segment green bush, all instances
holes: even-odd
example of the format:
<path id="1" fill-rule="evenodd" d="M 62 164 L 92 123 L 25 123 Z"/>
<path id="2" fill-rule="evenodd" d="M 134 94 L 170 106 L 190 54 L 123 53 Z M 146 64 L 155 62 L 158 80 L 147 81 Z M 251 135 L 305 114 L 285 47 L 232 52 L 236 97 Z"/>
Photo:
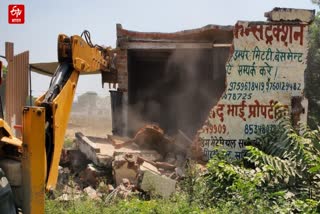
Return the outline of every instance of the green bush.
<path id="1" fill-rule="evenodd" d="M 256 144 L 247 147 L 247 154 L 243 161 L 236 161 L 226 157 L 223 153 L 212 158 L 208 164 L 208 173 L 201 179 L 205 184 L 205 188 L 211 190 L 210 201 L 206 203 L 214 207 L 219 211 L 238 213 L 290 213 L 294 212 L 311 213 L 320 213 L 320 208 L 319 204 L 320 196 L 319 192 L 320 170 L 320 135 L 318 130 L 311 130 L 305 126 L 293 127 L 288 116 L 284 116 L 278 122 L 278 127 L 276 131 L 267 135 L 259 137 Z"/>
<path id="2" fill-rule="evenodd" d="M 198 206 L 194 205 L 190 206 L 185 195 L 184 194 L 176 195 L 169 199 L 155 199 L 147 201 L 141 200 L 137 198 L 133 198 L 132 200 L 126 200 L 118 201 L 112 204 L 108 204 L 108 205 L 101 201 L 96 201 L 86 198 L 81 199 L 73 201 L 65 202 L 61 202 L 47 199 L 46 202 L 45 212 L 49 214 L 84 214 L 88 213 L 93 214 L 99 214 L 103 213 L 118 214 L 165 214 L 169 213 L 173 214 L 198 213 L 210 213 L 214 212 L 210 209 L 202 210 Z"/>

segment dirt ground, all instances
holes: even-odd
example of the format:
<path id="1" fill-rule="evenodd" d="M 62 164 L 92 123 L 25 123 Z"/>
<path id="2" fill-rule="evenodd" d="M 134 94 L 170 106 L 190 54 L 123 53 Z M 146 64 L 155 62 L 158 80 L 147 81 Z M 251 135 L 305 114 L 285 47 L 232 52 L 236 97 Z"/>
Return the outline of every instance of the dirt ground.
<path id="1" fill-rule="evenodd" d="M 107 137 L 107 134 L 111 134 L 112 132 L 112 122 L 110 117 L 108 116 L 91 115 L 89 116 L 87 115 L 71 114 L 69 121 L 68 127 L 66 133 L 65 138 L 72 139 L 76 138 L 75 137 L 75 133 L 77 132 L 81 132 L 85 135 L 90 136 L 103 137 Z"/>

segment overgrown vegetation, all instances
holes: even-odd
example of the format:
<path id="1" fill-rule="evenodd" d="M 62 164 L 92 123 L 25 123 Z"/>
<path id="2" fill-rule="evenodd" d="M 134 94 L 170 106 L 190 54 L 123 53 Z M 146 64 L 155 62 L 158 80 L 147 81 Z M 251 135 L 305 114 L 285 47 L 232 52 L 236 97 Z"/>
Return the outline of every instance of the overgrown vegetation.
<path id="1" fill-rule="evenodd" d="M 269 135 L 261 136 L 255 144 L 247 147 L 247 153 L 243 161 L 237 161 L 229 160 L 221 155 L 214 157 L 208 164 L 208 174 L 202 181 L 206 183 L 205 187 L 211 190 L 210 205 L 216 207 L 222 207 L 233 213 L 263 213 L 320 213 L 319 201 L 320 197 L 319 193 L 320 163 L 320 136 L 318 130 L 310 130 L 306 126 L 302 125 L 295 129 L 291 124 L 289 117 L 285 116 L 279 122 L 277 130 Z"/>
<path id="2" fill-rule="evenodd" d="M 55 214 L 82 214 L 86 213 L 95 214 L 107 213 L 118 214 L 141 214 L 158 213 L 165 214 L 169 213 L 174 214 L 197 213 L 213 213 L 213 210 L 208 208 L 203 210 L 198 206 L 194 205 L 190 206 L 189 205 L 185 196 L 181 194 L 174 196 L 169 200 L 161 199 L 155 199 L 147 201 L 141 200 L 137 198 L 132 199 L 128 201 L 126 200 L 119 201 L 112 204 L 105 205 L 105 203 L 88 199 L 86 197 L 80 200 L 73 202 L 63 202 L 65 203 L 49 200 L 46 201 L 46 213 Z"/>
<path id="3" fill-rule="evenodd" d="M 307 66 L 305 79 L 306 83 L 305 89 L 306 95 L 309 101 L 308 123 L 312 128 L 316 128 L 320 123 L 320 90 L 319 92 L 320 84 L 320 13 L 318 12 L 316 16 L 314 21 L 310 27 L 309 38 L 310 41 L 307 62 Z"/>

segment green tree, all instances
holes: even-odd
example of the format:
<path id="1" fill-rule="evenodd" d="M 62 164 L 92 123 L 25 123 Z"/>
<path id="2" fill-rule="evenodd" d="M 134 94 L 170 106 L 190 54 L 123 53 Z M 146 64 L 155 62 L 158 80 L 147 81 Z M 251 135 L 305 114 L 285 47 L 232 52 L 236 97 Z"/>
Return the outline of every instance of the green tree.
<path id="1" fill-rule="evenodd" d="M 307 67 L 305 75 L 306 85 L 305 89 L 306 91 L 306 95 L 309 101 L 309 113 L 308 124 L 314 129 L 318 124 L 319 126 L 320 118 L 320 61 L 320 13 L 317 13 L 314 21 L 310 28 L 309 34 L 310 42 L 307 64 Z"/>

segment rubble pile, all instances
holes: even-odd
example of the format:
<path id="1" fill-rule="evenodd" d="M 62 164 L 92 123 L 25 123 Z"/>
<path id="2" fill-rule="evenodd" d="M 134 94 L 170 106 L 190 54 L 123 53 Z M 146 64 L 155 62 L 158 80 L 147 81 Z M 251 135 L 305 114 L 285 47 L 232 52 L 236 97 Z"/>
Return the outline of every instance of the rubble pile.
<path id="1" fill-rule="evenodd" d="M 181 130 L 174 138 L 166 136 L 161 128 L 155 125 L 147 125 L 138 130 L 134 138 L 130 138 L 108 135 L 108 138 L 101 138 L 85 136 L 81 133 L 76 133 L 76 138 L 73 148 L 63 149 L 60 163 L 59 176 L 57 188 L 61 190 L 62 195 L 56 198 L 59 200 L 69 200 L 78 198 L 82 195 L 86 195 L 92 199 L 110 201 L 117 197 L 125 199 L 134 194 L 153 194 L 164 197 L 168 197 L 175 191 L 177 182 L 185 177 L 185 168 L 186 160 L 189 156 L 188 152 L 190 149 L 191 141 Z"/>

